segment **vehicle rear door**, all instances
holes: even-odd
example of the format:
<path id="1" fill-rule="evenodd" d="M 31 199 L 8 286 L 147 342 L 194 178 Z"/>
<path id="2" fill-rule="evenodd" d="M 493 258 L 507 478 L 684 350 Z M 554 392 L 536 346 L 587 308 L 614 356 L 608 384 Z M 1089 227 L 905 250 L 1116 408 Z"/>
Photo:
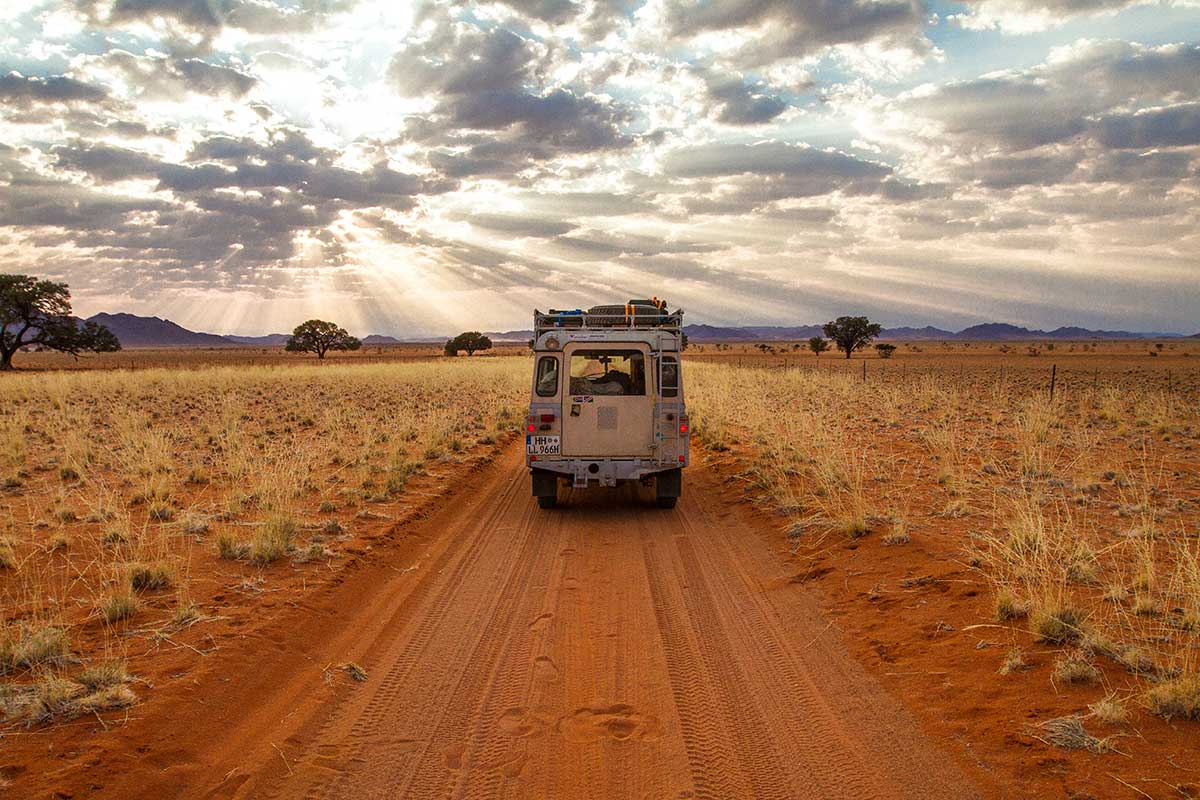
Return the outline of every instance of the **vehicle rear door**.
<path id="1" fill-rule="evenodd" d="M 570 343 L 564 351 L 566 385 L 564 391 L 562 412 L 563 432 L 562 453 L 567 456 L 588 457 L 646 457 L 651 455 L 654 441 L 654 377 L 647 345 L 634 343 Z"/>

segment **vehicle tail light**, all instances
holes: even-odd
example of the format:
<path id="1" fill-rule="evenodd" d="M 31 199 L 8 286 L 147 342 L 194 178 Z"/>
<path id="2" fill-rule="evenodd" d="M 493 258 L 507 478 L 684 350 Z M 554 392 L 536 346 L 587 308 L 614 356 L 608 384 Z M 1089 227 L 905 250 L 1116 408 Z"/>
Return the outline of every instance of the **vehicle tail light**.
<path id="1" fill-rule="evenodd" d="M 544 423 L 549 423 L 554 422 L 556 418 L 555 414 L 552 413 L 540 414 L 540 421 Z"/>
<path id="2" fill-rule="evenodd" d="M 689 427 L 689 418 L 685 416 L 680 418 L 679 431 L 682 435 L 688 433 Z"/>
<path id="3" fill-rule="evenodd" d="M 685 456 L 683 455 L 678 455 L 678 461 L 682 464 L 685 460 Z"/>
<path id="4" fill-rule="evenodd" d="M 533 423 L 528 423 L 527 428 L 528 432 L 534 432 L 536 429 L 536 425 Z"/>
<path id="5" fill-rule="evenodd" d="M 533 455 L 529 455 L 529 461 L 532 462 L 537 461 L 537 456 Z"/>

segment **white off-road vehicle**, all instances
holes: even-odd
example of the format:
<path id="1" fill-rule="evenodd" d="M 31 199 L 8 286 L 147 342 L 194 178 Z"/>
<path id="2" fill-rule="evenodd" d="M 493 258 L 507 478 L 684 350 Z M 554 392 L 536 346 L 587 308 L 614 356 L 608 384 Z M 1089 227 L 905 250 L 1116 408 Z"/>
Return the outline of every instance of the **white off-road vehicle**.
<path id="1" fill-rule="evenodd" d="M 574 311 L 534 312 L 534 372 L 526 435 L 527 462 L 532 474 L 532 493 L 542 508 L 554 508 L 561 484 L 576 489 L 635 481 L 654 485 L 659 507 L 673 508 L 682 489 L 681 471 L 689 462 L 689 427 L 684 400 L 680 355 L 683 346 L 682 311 L 667 313 L 665 303 L 654 299 Z"/>

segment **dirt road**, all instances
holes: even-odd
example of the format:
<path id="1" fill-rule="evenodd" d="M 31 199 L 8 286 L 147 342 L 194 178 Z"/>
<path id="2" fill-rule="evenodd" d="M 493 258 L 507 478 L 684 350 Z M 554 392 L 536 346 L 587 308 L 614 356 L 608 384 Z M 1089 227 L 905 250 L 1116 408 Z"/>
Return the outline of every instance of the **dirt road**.
<path id="1" fill-rule="evenodd" d="M 510 446 L 446 507 L 411 527 L 407 562 L 350 577 L 292 630 L 301 648 L 282 630 L 263 646 L 251 680 L 230 679 L 222 699 L 192 701 L 178 733 L 163 733 L 145 760 L 127 763 L 104 778 L 104 794 L 252 798 L 856 798 L 964 798 L 978 795 L 948 757 L 923 736 L 913 719 L 844 652 L 835 629 L 738 510 L 719 502 L 717 477 L 700 465 L 690 468 L 680 505 L 664 512 L 631 489 L 575 494 L 557 511 L 540 511 L 530 497 L 519 445 Z M 329 665 L 349 661 L 361 663 L 370 677 L 354 683 Z M 127 747 L 150 731 L 131 727 Z"/>

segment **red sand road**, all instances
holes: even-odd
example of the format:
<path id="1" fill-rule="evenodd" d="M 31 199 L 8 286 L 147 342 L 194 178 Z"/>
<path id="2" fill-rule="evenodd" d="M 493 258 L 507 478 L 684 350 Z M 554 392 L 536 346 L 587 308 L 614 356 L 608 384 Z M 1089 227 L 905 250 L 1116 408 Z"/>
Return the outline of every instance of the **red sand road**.
<path id="1" fill-rule="evenodd" d="M 235 663 L 230 653 L 184 687 L 162 685 L 103 749 L 91 755 L 86 778 L 59 774 L 65 785 L 91 797 L 404 798 L 969 798 L 981 795 L 944 751 L 927 739 L 914 719 L 845 652 L 838 631 L 736 508 L 720 503 L 717 476 L 700 464 L 688 469 L 684 497 L 675 511 L 660 510 L 631 487 L 573 494 L 560 509 L 542 512 L 531 498 L 519 445 L 513 444 L 437 512 L 398 531 L 398 543 L 374 550 L 371 562 L 282 619 Z M 366 668 L 368 680 L 355 683 L 335 666 L 352 660 Z"/>

